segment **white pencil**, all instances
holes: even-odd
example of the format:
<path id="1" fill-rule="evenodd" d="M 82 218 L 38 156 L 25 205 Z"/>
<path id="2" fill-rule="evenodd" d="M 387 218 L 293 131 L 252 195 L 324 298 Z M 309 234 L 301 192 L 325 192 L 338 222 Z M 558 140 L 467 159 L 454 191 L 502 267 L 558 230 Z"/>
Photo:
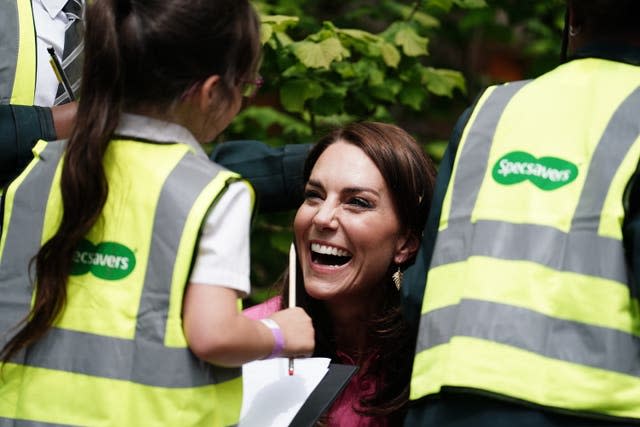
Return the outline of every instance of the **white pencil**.
<path id="1" fill-rule="evenodd" d="M 289 258 L 289 307 L 291 308 L 296 306 L 296 255 L 294 243 L 292 243 L 290 247 Z M 294 374 L 294 359 L 289 357 L 288 372 L 289 376 Z"/>

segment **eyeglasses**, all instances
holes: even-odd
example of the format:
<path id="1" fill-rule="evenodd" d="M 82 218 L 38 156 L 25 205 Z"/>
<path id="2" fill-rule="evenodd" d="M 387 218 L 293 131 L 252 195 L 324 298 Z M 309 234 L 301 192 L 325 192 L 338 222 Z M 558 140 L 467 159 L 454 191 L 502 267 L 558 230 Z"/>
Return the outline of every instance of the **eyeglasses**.
<path id="1" fill-rule="evenodd" d="M 257 93 L 260 88 L 264 84 L 264 80 L 260 75 L 254 80 L 241 80 L 240 82 L 242 85 L 242 96 L 250 99 L 255 97 Z"/>

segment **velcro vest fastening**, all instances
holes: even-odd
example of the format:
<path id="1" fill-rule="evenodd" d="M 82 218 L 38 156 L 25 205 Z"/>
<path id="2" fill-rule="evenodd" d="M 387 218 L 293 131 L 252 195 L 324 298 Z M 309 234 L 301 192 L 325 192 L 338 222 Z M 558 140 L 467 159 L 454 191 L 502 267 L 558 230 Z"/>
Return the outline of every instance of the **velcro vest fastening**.
<path id="1" fill-rule="evenodd" d="M 31 1 L 13 0 L 8 0 L 3 8 L 3 13 L 0 17 L 0 104 L 33 105 L 35 93 L 36 75 L 36 40 Z"/>
<path id="2" fill-rule="evenodd" d="M 192 154 L 188 146 L 181 144 L 154 144 L 130 140 L 111 141 L 105 160 L 107 175 L 124 177 L 127 184 L 121 187 L 111 179 L 109 197 L 103 211 L 104 221 L 99 221 L 87 237 L 88 251 L 77 251 L 79 272 L 69 278 L 67 307 L 48 334 L 4 367 L 4 387 L 12 392 L 0 399 L 0 419 L 18 419 L 52 423 L 58 425 L 147 425 L 157 423 L 168 425 L 232 425 L 238 422 L 242 391 L 241 370 L 216 367 L 196 358 L 188 348 L 181 326 L 181 305 L 201 225 L 212 206 L 238 176 L 203 158 Z M 56 229 L 60 218 L 53 214 L 62 207 L 58 187 L 64 143 L 45 143 L 41 141 L 35 148 L 36 158 L 7 190 L 0 253 L 0 316 L 1 344 L 5 344 L 15 326 L 30 310 L 32 288 L 27 267 L 31 258 Z M 47 404 L 36 398 L 40 387 L 47 389 Z M 148 206 L 150 211 L 127 209 L 127 203 L 136 200 L 135 206 Z M 143 167 L 143 161 L 157 159 L 152 166 Z M 67 401 L 72 401 L 79 406 L 71 411 Z M 166 177 L 154 186 L 154 179 Z"/>
<path id="3" fill-rule="evenodd" d="M 439 392 L 445 386 L 480 390 L 545 406 L 626 418 L 640 418 L 640 320 L 637 301 L 630 289 L 620 231 L 624 187 L 635 170 L 640 156 L 640 123 L 636 118 L 640 107 L 640 78 L 637 67 L 601 60 L 591 59 L 571 62 L 534 81 L 517 82 L 491 88 L 484 93 L 464 131 L 445 201 L 425 293 L 411 387 L 411 400 Z M 544 100 L 556 100 L 558 88 L 570 87 L 549 116 L 560 115 L 557 121 L 538 112 Z M 590 103 L 571 99 L 571 95 L 589 97 Z M 597 107 L 599 120 L 586 120 Z M 586 76 L 573 85 L 574 75 Z M 606 83 L 616 79 L 615 88 Z"/>

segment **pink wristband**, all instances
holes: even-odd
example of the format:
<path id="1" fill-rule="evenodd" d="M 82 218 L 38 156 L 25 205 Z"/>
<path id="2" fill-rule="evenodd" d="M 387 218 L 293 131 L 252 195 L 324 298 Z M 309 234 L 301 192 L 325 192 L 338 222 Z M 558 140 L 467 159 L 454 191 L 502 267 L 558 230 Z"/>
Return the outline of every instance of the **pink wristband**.
<path id="1" fill-rule="evenodd" d="M 267 359 L 278 357 L 283 354 L 284 346 L 284 338 L 281 330 L 278 324 L 274 320 L 267 318 L 259 320 L 270 329 L 274 338 L 275 342 L 273 349 L 270 355 L 264 358 Z"/>

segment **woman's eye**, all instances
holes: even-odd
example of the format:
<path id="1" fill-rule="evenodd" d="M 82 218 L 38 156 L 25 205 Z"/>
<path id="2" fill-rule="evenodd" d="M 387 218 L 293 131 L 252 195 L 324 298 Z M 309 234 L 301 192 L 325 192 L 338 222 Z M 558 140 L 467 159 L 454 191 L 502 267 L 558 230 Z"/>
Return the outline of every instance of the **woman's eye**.
<path id="1" fill-rule="evenodd" d="M 359 197 L 354 197 L 349 200 L 349 204 L 359 207 L 364 208 L 371 208 L 372 204 L 367 200 Z"/>
<path id="2" fill-rule="evenodd" d="M 321 196 L 319 192 L 315 190 L 305 190 L 304 195 L 304 199 L 307 200 L 312 199 L 316 199 L 321 198 Z"/>

